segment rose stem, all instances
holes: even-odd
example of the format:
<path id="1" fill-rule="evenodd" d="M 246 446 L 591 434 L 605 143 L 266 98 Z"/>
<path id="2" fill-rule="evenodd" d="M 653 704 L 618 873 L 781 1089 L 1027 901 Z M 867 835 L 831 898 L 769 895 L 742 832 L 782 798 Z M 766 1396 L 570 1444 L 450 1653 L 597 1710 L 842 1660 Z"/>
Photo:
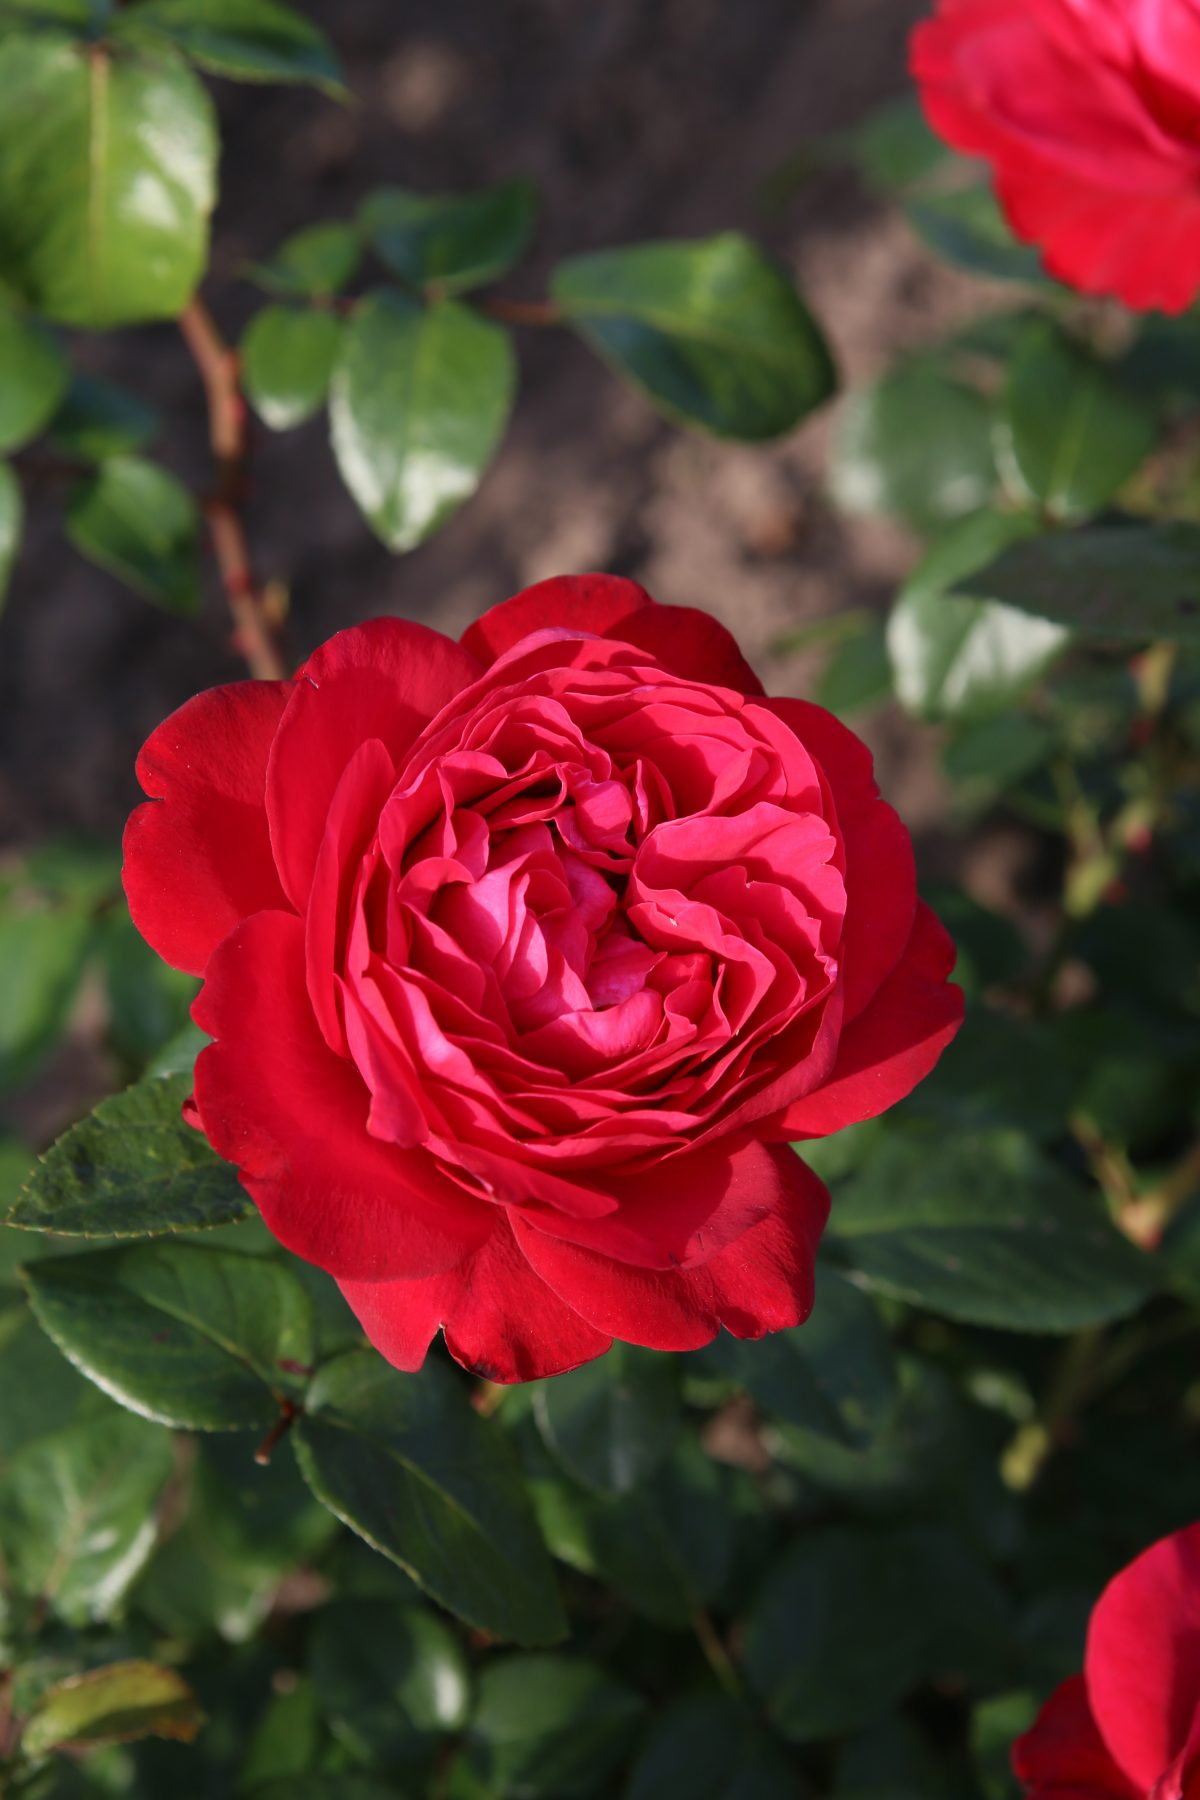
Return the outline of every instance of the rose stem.
<path id="1" fill-rule="evenodd" d="M 207 398 L 210 440 L 217 471 L 216 485 L 205 506 L 211 542 L 234 625 L 234 641 L 254 678 L 270 680 L 287 679 L 288 671 L 279 640 L 279 629 L 264 594 L 253 574 L 242 512 L 248 451 L 247 408 L 239 386 L 237 354 L 225 343 L 205 303 L 196 295 L 179 316 L 178 325 L 203 381 Z"/>

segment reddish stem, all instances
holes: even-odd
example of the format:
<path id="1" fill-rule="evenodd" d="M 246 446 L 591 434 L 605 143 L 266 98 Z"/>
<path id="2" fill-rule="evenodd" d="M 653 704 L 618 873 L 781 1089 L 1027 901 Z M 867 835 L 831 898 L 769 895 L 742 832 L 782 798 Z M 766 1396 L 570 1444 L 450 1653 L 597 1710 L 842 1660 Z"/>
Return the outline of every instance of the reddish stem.
<path id="1" fill-rule="evenodd" d="M 242 511 L 245 499 L 248 441 L 246 404 L 240 389 L 237 354 L 226 344 L 205 304 L 195 296 L 179 316 L 179 328 L 203 381 L 207 398 L 210 440 L 217 469 L 216 485 L 205 506 L 211 542 L 234 626 L 234 641 L 254 678 L 272 680 L 287 679 L 288 670 L 279 639 L 279 631 L 263 591 L 253 573 Z"/>

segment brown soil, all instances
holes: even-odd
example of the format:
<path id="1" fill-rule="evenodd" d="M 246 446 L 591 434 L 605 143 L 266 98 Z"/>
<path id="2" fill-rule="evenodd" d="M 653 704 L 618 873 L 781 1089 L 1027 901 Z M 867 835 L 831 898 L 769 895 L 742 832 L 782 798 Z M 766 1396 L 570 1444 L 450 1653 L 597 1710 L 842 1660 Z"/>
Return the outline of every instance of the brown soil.
<path id="1" fill-rule="evenodd" d="M 545 203 L 536 253 L 505 291 L 535 297 L 556 258 L 589 247 L 738 226 L 759 237 L 793 270 L 832 339 L 847 386 L 980 305 L 979 285 L 936 268 L 898 218 L 874 204 L 849 173 L 822 174 L 773 212 L 763 205 L 763 182 L 798 146 L 852 122 L 904 85 L 905 35 L 923 0 L 603 0 L 406 0 L 317 0 L 309 7 L 341 49 L 359 103 L 346 109 L 303 91 L 219 87 L 225 150 L 210 299 L 227 330 L 235 334 L 255 303 L 236 271 L 293 227 L 343 215 L 381 180 L 427 189 L 470 187 L 521 171 L 539 182 Z M 251 526 L 259 566 L 291 585 L 291 645 L 298 655 L 343 624 L 389 611 L 457 630 L 490 602 L 548 573 L 601 567 L 638 577 L 662 600 L 705 606 L 733 626 L 773 689 L 800 691 L 809 669 L 769 649 L 796 622 L 847 606 L 884 603 L 914 552 L 904 534 L 883 524 L 839 521 L 821 494 L 831 412 L 766 450 L 715 444 L 668 427 L 564 334 L 531 331 L 521 338 L 522 390 L 507 442 L 478 494 L 440 535 L 408 557 L 394 559 L 370 536 L 338 482 L 320 421 L 288 436 L 258 435 Z M 194 690 L 240 674 L 215 591 L 200 626 L 163 616 L 75 557 L 61 538 L 60 495 L 35 495 L 28 540 L 0 632 L 0 833 L 12 843 L 64 829 L 115 833 L 135 795 L 133 757 L 147 731 Z M 197 380 L 172 327 L 157 327 L 79 343 L 79 358 L 145 390 L 172 420 L 163 454 L 190 481 L 205 480 L 204 422 Z M 927 740 L 887 715 L 873 729 L 891 790 L 915 828 L 932 824 L 940 803 Z"/>

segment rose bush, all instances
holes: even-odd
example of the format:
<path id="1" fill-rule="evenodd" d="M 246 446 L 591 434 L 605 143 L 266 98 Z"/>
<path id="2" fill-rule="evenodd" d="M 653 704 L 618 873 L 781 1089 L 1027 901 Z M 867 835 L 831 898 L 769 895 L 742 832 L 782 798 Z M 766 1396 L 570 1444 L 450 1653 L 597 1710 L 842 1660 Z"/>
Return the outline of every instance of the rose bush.
<path id="1" fill-rule="evenodd" d="M 126 887 L 135 923 L 165 959 L 206 979 L 193 1016 L 216 1041 L 197 1061 L 193 1115 L 285 1245 L 333 1273 L 373 1341 L 399 1367 L 417 1368 L 437 1327 L 460 1362 L 500 1381 L 547 1375 L 603 1353 L 613 1337 L 668 1351 L 703 1345 L 720 1327 L 747 1338 L 802 1321 L 811 1305 L 813 1255 L 828 1211 L 823 1186 L 786 1144 L 880 1113 L 926 1073 L 960 1022 L 949 937 L 916 895 L 909 833 L 876 792 L 868 750 L 826 711 L 797 699 L 768 699 L 729 635 L 706 614 L 658 605 L 630 581 L 593 577 L 548 581 L 491 610 L 457 644 L 418 625 L 384 617 L 336 635 L 287 683 L 241 683 L 196 696 L 152 735 L 138 765 L 148 795 L 126 830 Z"/>
<path id="2" fill-rule="evenodd" d="M 912 38 L 911 64 L 931 126 L 955 148 L 990 161 L 1001 203 L 1016 234 L 1042 248 L 1048 272 L 1086 293 L 1117 297 L 1134 309 L 1184 310 L 1200 290 L 1200 7 L 1192 0 L 942 0 L 935 17 L 919 26 Z"/>
<path id="3" fill-rule="evenodd" d="M 1032 1800 L 1194 1800 L 1200 1793 L 1200 1525 L 1193 1525 L 1153 1545 L 1111 1581 L 1091 1615 L 1083 1673 L 1061 1686 L 1046 1704 L 1033 1727 L 1014 1747 L 1013 1766 Z"/>

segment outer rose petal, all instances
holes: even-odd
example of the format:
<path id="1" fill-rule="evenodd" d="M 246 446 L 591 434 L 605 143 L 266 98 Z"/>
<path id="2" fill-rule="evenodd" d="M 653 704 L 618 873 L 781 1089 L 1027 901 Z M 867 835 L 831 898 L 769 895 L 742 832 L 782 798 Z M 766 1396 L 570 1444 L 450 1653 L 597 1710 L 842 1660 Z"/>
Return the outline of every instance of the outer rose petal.
<path id="1" fill-rule="evenodd" d="M 518 1244 L 536 1271 L 570 1307 L 602 1332 L 657 1350 L 687 1350 L 709 1343 L 723 1324 L 735 1337 L 752 1338 L 801 1323 L 812 1309 L 814 1255 L 828 1214 L 829 1198 L 821 1182 L 792 1151 L 752 1142 L 734 1156 L 758 1176 L 771 1205 L 766 1217 L 701 1265 L 674 1271 L 652 1271 L 621 1262 L 537 1231 L 516 1212 L 511 1215 Z"/>
<path id="2" fill-rule="evenodd" d="M 483 672 L 474 657 L 454 641 L 422 625 L 396 618 L 377 618 L 338 633 L 318 649 L 298 673 L 292 696 L 278 729 L 267 773 L 266 802 L 273 851 L 285 891 L 300 911 L 305 906 L 332 799 L 348 760 L 366 739 L 378 738 L 397 763 L 432 717 Z"/>
<path id="3" fill-rule="evenodd" d="M 556 1375 L 602 1354 L 610 1348 L 611 1338 L 593 1328 L 574 1312 L 536 1275 L 518 1248 L 503 1214 L 485 1243 L 454 1270 L 424 1280 L 385 1282 L 342 1281 L 339 1286 L 375 1347 L 397 1367 L 412 1372 L 422 1365 L 430 1340 L 440 1325 L 452 1356 L 465 1367 L 493 1382 L 518 1382 Z"/>
<path id="4" fill-rule="evenodd" d="M 151 801 L 132 812 L 124 836 L 124 885 L 134 923 L 147 942 L 170 964 L 198 976 L 218 943 L 247 914 L 286 905 L 271 856 L 264 801 L 268 755 L 292 686 L 284 682 L 247 681 L 202 692 L 179 708 L 148 739 L 137 760 L 138 779 Z"/>
<path id="5" fill-rule="evenodd" d="M 196 1064 L 195 1105 L 205 1133 L 218 1152 L 234 1163 L 273 1235 L 286 1247 L 338 1276 L 369 1280 L 428 1276 L 452 1268 L 479 1245 L 491 1229 L 493 1208 L 472 1199 L 442 1176 L 424 1152 L 399 1152 L 368 1135 L 368 1094 L 353 1064 L 331 1053 L 319 1031 L 304 985 L 304 923 L 292 914 L 263 912 L 249 919 L 226 938 L 212 958 L 192 1015 L 217 1041 L 202 1052 Z"/>
<path id="6" fill-rule="evenodd" d="M 870 752 L 860 739 L 824 708 L 807 701 L 784 698 L 767 700 L 761 703 L 790 727 L 823 771 L 831 791 L 845 847 L 847 911 L 839 955 L 845 989 L 845 1021 L 848 1025 L 861 1013 L 904 954 L 913 930 L 917 904 L 915 867 L 910 834 L 893 809 L 879 796 Z"/>
<path id="7" fill-rule="evenodd" d="M 1085 1658 L 1085 1675 L 1091 1707 L 1104 1742 L 1116 1762 L 1139 1792 L 1148 1792 L 1185 1748 L 1200 1704 L 1200 1523 L 1159 1541 L 1137 1558 L 1110 1583 L 1092 1613 Z"/>
<path id="8" fill-rule="evenodd" d="M 621 577 L 593 574 L 553 578 L 536 584 L 490 610 L 468 628 L 462 638 L 463 646 L 488 665 L 526 636 L 539 630 L 558 629 L 589 633 L 634 644 L 685 679 L 715 684 L 758 696 L 764 691 L 731 634 L 712 616 L 693 608 L 660 606 L 639 585 Z"/>
<path id="9" fill-rule="evenodd" d="M 1028 1791 L 1029 1800 L 1139 1800 L 1139 1790 L 1132 1786 L 1114 1763 L 1099 1734 L 1088 1700 L 1084 1677 L 1076 1676 L 1059 1687 L 1045 1704 L 1033 1726 L 1012 1747 L 1012 1771 Z"/>
<path id="10" fill-rule="evenodd" d="M 866 1011 L 843 1032 L 834 1068 L 825 1086 L 797 1101 L 771 1122 L 772 1131 L 795 1138 L 821 1136 L 875 1116 L 904 1097 L 928 1074 L 959 1028 L 963 1014 L 963 991 L 946 981 L 955 960 L 954 944 L 929 907 L 919 902 L 912 934 L 902 962 L 880 989 Z"/>

